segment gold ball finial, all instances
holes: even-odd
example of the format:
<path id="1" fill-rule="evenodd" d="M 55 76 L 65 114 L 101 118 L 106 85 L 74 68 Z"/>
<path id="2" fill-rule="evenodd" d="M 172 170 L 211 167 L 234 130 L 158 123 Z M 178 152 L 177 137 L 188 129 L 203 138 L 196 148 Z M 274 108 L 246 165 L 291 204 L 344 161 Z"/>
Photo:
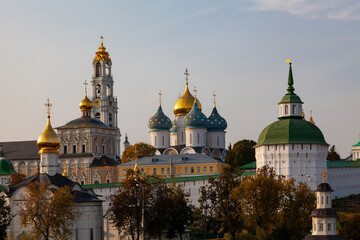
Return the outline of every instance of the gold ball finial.
<path id="1" fill-rule="evenodd" d="M 321 173 L 323 178 L 323 183 L 325 183 L 325 180 L 327 173 L 324 169 Z"/>

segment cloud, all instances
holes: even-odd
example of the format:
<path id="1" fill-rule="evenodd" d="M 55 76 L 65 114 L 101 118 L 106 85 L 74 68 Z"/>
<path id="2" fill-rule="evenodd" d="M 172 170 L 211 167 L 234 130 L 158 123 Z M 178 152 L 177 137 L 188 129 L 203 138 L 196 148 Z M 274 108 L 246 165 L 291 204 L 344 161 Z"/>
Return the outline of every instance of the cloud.
<path id="1" fill-rule="evenodd" d="M 330 19 L 347 20 L 360 20 L 360 2 L 357 0 L 253 0 L 252 4 L 248 10 L 255 11 L 277 11 L 290 13 L 291 15 L 298 16 L 305 18 L 313 19 L 326 18 Z"/>

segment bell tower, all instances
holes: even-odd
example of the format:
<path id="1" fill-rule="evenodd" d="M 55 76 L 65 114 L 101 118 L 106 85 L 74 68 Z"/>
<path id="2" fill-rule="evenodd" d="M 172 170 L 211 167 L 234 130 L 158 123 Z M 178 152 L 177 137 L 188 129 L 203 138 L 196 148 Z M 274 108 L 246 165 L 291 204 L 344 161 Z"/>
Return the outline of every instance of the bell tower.
<path id="1" fill-rule="evenodd" d="M 111 71 L 112 63 L 109 54 L 103 44 L 103 36 L 101 36 L 101 46 L 99 47 L 92 64 L 93 66 L 93 72 L 91 84 L 92 86 L 92 101 L 94 106 L 92 110 L 92 117 L 96 119 L 101 121 L 110 127 L 118 128 L 118 124 L 117 113 L 118 113 L 117 100 L 113 95 L 113 77 Z"/>

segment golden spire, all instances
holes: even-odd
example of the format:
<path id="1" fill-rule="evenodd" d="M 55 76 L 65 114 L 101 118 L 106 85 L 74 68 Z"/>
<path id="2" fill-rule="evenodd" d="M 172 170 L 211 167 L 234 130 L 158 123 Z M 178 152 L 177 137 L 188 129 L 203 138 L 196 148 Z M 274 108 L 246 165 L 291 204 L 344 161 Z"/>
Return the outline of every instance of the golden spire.
<path id="1" fill-rule="evenodd" d="M 88 84 L 86 80 L 85 81 L 84 83 L 83 83 L 85 87 L 85 96 L 83 100 L 79 103 L 79 106 L 82 111 L 89 111 L 93 108 L 93 104 L 92 103 L 87 96 L 87 86 Z"/>
<path id="2" fill-rule="evenodd" d="M 161 101 L 162 93 L 160 89 L 158 96 L 159 94 L 159 106 L 161 106 Z"/>
<path id="3" fill-rule="evenodd" d="M 67 177 L 68 177 L 68 172 L 66 163 L 64 160 L 64 167 L 63 171 L 62 176 Z"/>
<path id="4" fill-rule="evenodd" d="M 305 114 L 303 110 L 302 111 L 302 120 L 305 120 Z"/>
<path id="5" fill-rule="evenodd" d="M 57 153 L 57 151 L 60 147 L 61 143 L 60 139 L 54 130 L 51 125 L 50 118 L 50 109 L 52 105 L 50 102 L 49 97 L 46 104 L 45 105 L 47 108 L 47 124 L 44 130 L 40 136 L 38 138 L 37 142 L 38 146 L 40 149 L 39 153 L 46 152 L 53 152 Z"/>
<path id="6" fill-rule="evenodd" d="M 310 111 L 310 115 L 309 122 L 313 124 L 315 124 L 315 123 L 312 117 L 312 111 Z"/>
<path id="7" fill-rule="evenodd" d="M 189 73 L 187 68 L 184 73 L 186 77 L 186 85 L 184 94 L 180 97 L 177 100 L 174 106 L 173 111 L 176 116 L 180 116 L 185 115 L 191 110 L 195 100 L 195 98 L 190 92 L 188 86 L 188 79 Z M 198 99 L 197 102 L 197 103 L 200 110 L 202 109 L 202 107 Z"/>
<path id="8" fill-rule="evenodd" d="M 109 56 L 109 54 L 106 50 L 106 49 L 103 44 L 103 37 L 101 34 L 101 45 L 98 49 L 100 50 L 98 51 L 97 51 L 94 59 L 92 60 L 95 61 L 100 61 L 104 62 L 106 61 L 111 62 L 111 60 Z"/>
<path id="9" fill-rule="evenodd" d="M 323 183 L 325 183 L 325 180 L 327 173 L 324 169 L 321 173 L 323 178 Z"/>
<path id="10" fill-rule="evenodd" d="M 135 160 L 134 172 L 140 171 L 138 169 L 137 157 Z"/>
<path id="11" fill-rule="evenodd" d="M 216 105 L 216 94 L 214 90 L 213 95 L 214 99 L 213 97 L 214 101 L 214 104 L 213 106 L 215 109 Z"/>

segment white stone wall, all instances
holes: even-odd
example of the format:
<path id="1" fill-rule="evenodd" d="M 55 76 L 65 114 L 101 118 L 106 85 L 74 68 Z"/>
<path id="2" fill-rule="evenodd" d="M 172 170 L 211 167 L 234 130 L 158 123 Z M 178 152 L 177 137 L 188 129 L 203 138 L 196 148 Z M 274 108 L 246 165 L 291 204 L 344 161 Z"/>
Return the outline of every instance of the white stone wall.
<path id="1" fill-rule="evenodd" d="M 187 128 L 185 129 L 186 139 L 186 146 L 193 147 L 202 147 L 206 146 L 206 134 L 207 130 L 202 128 Z"/>
<path id="2" fill-rule="evenodd" d="M 319 144 L 279 144 L 277 145 L 266 145 L 258 147 L 255 150 L 257 169 L 261 168 L 266 165 L 273 168 L 278 175 L 283 175 L 288 178 L 293 178 L 298 182 L 302 181 L 307 183 L 314 191 L 322 181 L 321 171 L 327 171 L 326 159 L 327 155 L 327 146 Z"/>
<path id="3" fill-rule="evenodd" d="M 170 133 L 170 146 L 177 146 L 178 145 L 177 140 L 177 133 Z"/>
<path id="4" fill-rule="evenodd" d="M 208 131 L 206 134 L 206 146 L 210 148 L 216 148 L 225 149 L 226 144 L 225 141 L 225 131 Z"/>
<path id="5" fill-rule="evenodd" d="M 177 129 L 177 145 L 185 145 L 186 143 L 185 129 L 184 122 L 184 115 L 180 116 L 176 116 L 175 122 Z"/>
<path id="6" fill-rule="evenodd" d="M 170 147 L 170 132 L 166 130 L 162 130 L 164 131 L 150 131 L 150 139 L 151 145 L 158 149 L 166 148 Z"/>
<path id="7" fill-rule="evenodd" d="M 353 194 L 359 194 L 360 192 L 360 167 L 333 167 L 328 169 L 327 182 L 329 183 L 334 191 L 332 195 L 333 198 L 338 198 L 346 196 Z"/>

